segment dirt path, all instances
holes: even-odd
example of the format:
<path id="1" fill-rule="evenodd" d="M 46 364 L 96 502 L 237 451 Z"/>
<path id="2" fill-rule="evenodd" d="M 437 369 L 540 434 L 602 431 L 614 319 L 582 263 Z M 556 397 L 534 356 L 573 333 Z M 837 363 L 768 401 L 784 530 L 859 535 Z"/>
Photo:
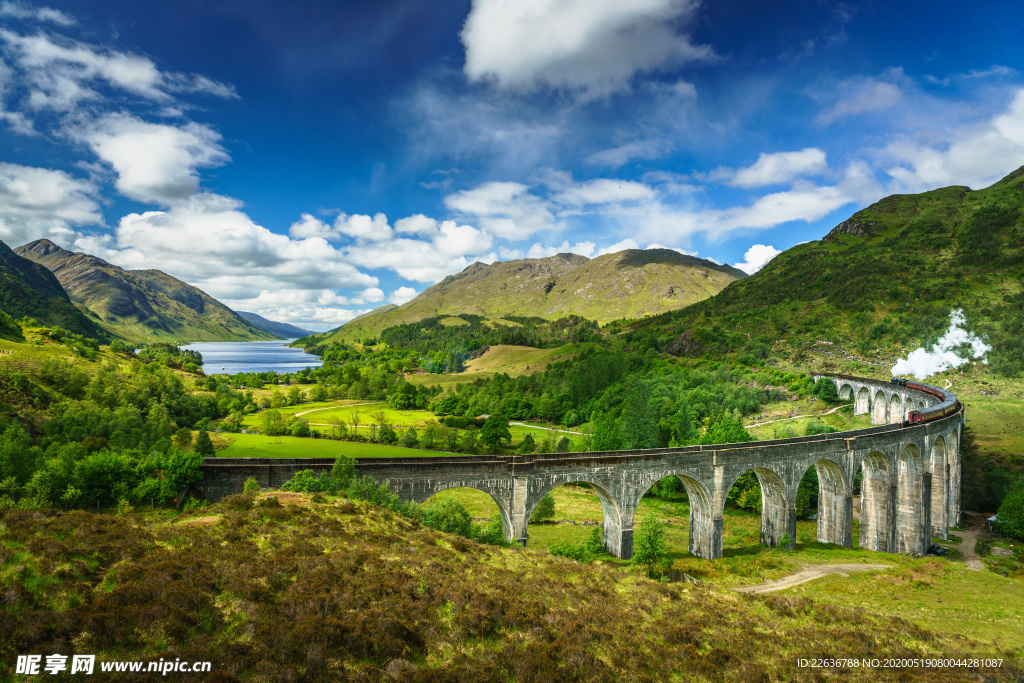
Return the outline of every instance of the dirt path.
<path id="1" fill-rule="evenodd" d="M 329 410 L 372 405 L 378 405 L 384 402 L 380 401 L 377 401 L 375 402 L 362 403 L 356 404 L 340 405 L 330 406 L 294 413 L 296 417 L 313 412 L 325 410 Z"/>
<path id="2" fill-rule="evenodd" d="M 981 534 L 978 530 L 967 530 L 956 533 L 962 538 L 960 545 L 955 547 L 961 552 L 962 556 L 966 562 L 967 568 L 973 570 L 983 570 L 985 567 L 975 552 L 976 543 Z"/>
<path id="3" fill-rule="evenodd" d="M 509 424 L 512 426 L 517 426 L 536 429 L 546 431 L 556 432 L 577 435 L 584 435 L 580 432 L 542 427 L 519 422 L 510 422 Z"/>
<path id="4" fill-rule="evenodd" d="M 849 572 L 868 571 L 879 571 L 889 569 L 893 565 L 881 564 L 822 564 L 820 565 L 808 566 L 792 574 L 773 581 L 768 581 L 762 584 L 749 586 L 735 587 L 731 590 L 744 593 L 763 593 L 781 590 L 832 574 L 838 574 L 848 577 Z"/>
<path id="5" fill-rule="evenodd" d="M 774 423 L 774 422 L 797 419 L 809 417 L 815 417 L 815 415 L 808 414 L 806 415 L 799 415 L 772 420 L 764 422 L 745 425 L 745 427 L 756 427 Z M 820 416 L 832 414 L 842 408 L 852 405 L 852 403 L 846 403 L 838 406 L 819 415 Z"/>

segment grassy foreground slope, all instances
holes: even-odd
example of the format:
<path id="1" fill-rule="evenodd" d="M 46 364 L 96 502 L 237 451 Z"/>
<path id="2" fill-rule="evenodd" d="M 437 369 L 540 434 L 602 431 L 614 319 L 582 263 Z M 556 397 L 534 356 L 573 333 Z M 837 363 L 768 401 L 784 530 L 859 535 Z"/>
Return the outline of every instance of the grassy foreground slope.
<path id="1" fill-rule="evenodd" d="M 507 315 L 554 319 L 574 315 L 602 323 L 621 318 L 633 319 L 683 307 L 713 295 L 730 283 L 746 275 L 742 271 L 666 249 L 628 250 L 591 259 L 573 254 L 562 254 L 540 259 L 525 259 L 489 264 L 477 263 L 429 288 L 411 301 L 399 307 L 386 307 L 362 316 L 331 332 L 317 337 L 319 343 L 377 337 L 384 329 L 442 315 L 474 314 L 489 318 L 501 318 Z"/>
<path id="2" fill-rule="evenodd" d="M 0 679 L 9 675 L 17 653 L 96 654 L 98 662 L 121 659 L 211 661 L 215 670 L 206 680 L 503 681 L 818 680 L 822 671 L 798 668 L 797 659 L 819 653 L 911 658 L 972 650 L 970 642 L 929 632 L 905 620 L 789 596 L 742 596 L 686 584 L 660 584 L 610 566 L 586 565 L 528 550 L 498 548 L 439 533 L 380 508 L 342 498 L 319 504 L 255 505 L 243 497 L 179 518 L 150 514 L 117 516 L 86 513 L 0 511 L 0 573 L 5 603 L 0 613 Z M 965 680 L 961 672 L 850 669 L 846 680 Z"/>

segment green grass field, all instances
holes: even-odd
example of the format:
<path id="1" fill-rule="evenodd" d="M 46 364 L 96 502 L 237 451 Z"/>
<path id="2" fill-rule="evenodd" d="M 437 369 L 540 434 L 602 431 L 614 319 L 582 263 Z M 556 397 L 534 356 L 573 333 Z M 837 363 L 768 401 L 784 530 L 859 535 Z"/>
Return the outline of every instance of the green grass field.
<path id="1" fill-rule="evenodd" d="M 214 434 L 217 442 L 231 442 L 227 447 L 217 451 L 217 457 L 254 457 L 297 458 L 304 457 L 333 458 L 343 454 L 353 457 L 428 457 L 438 455 L 454 455 L 449 453 L 419 449 L 411 449 L 398 446 L 284 436 L 268 436 L 257 434 Z"/>

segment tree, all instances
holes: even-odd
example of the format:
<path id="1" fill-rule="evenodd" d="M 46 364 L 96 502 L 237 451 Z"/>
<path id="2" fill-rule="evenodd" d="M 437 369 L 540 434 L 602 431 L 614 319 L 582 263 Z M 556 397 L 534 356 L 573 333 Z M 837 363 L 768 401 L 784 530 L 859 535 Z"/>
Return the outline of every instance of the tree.
<path id="1" fill-rule="evenodd" d="M 303 402 L 303 398 L 301 389 L 297 386 L 292 386 L 289 390 L 287 400 L 288 405 L 297 405 Z"/>
<path id="2" fill-rule="evenodd" d="M 538 502 L 531 514 L 530 522 L 552 519 L 555 514 L 555 500 L 551 492 L 547 492 Z"/>
<path id="3" fill-rule="evenodd" d="M 188 450 L 192 447 L 193 442 L 193 438 L 191 430 L 185 427 L 181 427 L 175 432 L 172 438 L 173 441 L 178 448 L 183 451 Z"/>
<path id="4" fill-rule="evenodd" d="M 287 429 L 286 421 L 282 414 L 277 409 L 268 409 L 263 412 L 261 416 L 261 432 L 267 435 L 281 435 L 285 433 Z"/>
<path id="5" fill-rule="evenodd" d="M 647 383 L 636 379 L 631 379 L 626 390 L 626 397 L 619 428 L 622 447 L 627 450 L 657 448 L 657 416 L 652 404 L 650 388 Z"/>
<path id="6" fill-rule="evenodd" d="M 206 429 L 201 429 L 198 433 L 195 442 L 194 449 L 196 453 L 203 457 L 215 457 L 215 449 Z"/>
<path id="7" fill-rule="evenodd" d="M 816 383 L 814 389 L 814 394 L 823 401 L 827 403 L 834 404 L 839 403 L 841 400 L 838 395 L 834 381 L 828 378 L 822 377 Z"/>
<path id="8" fill-rule="evenodd" d="M 270 406 L 273 408 L 280 408 L 285 406 L 287 402 L 283 394 L 279 390 L 275 388 L 272 393 L 270 401 Z"/>
<path id="9" fill-rule="evenodd" d="M 571 442 L 567 436 L 562 436 L 559 440 L 556 445 L 555 451 L 559 453 L 568 453 L 570 450 Z"/>
<path id="10" fill-rule="evenodd" d="M 254 494 L 259 492 L 261 487 L 255 477 L 250 477 L 244 482 L 243 493 L 246 494 Z"/>
<path id="11" fill-rule="evenodd" d="M 509 420 L 502 415 L 498 414 L 492 414 L 486 420 L 480 431 L 480 440 L 489 448 L 490 452 L 496 452 L 501 442 L 511 443 L 511 434 L 509 430 Z"/>
<path id="12" fill-rule="evenodd" d="M 331 479 L 337 489 L 345 489 L 351 481 L 357 477 L 356 462 L 354 458 L 347 456 L 343 454 L 339 454 L 336 458 L 331 471 Z"/>
<path id="13" fill-rule="evenodd" d="M 400 441 L 402 446 L 409 448 L 416 448 L 419 444 L 419 440 L 417 431 L 415 428 L 410 426 L 403 434 Z"/>
<path id="14" fill-rule="evenodd" d="M 1017 539 L 1024 540 L 1024 485 L 1020 485 L 1005 496 L 997 512 L 997 527 L 1000 532 Z"/>
<path id="15" fill-rule="evenodd" d="M 465 431 L 460 444 L 461 449 L 470 454 L 476 454 L 478 451 L 478 444 L 477 435 L 478 429 L 474 427 L 468 427 Z"/>
<path id="16" fill-rule="evenodd" d="M 360 411 L 357 409 L 353 409 L 349 414 L 349 422 L 352 427 L 352 434 L 354 437 L 358 437 L 358 430 L 360 415 Z"/>
<path id="17" fill-rule="evenodd" d="M 519 453 L 524 454 L 532 453 L 536 448 L 535 440 L 531 434 L 527 434 L 520 443 L 518 447 Z"/>
<path id="18" fill-rule="evenodd" d="M 666 557 L 665 534 L 665 524 L 659 519 L 654 511 L 649 511 L 637 529 L 634 538 L 634 551 L 631 562 L 636 565 L 645 567 L 649 575 L 653 574 L 654 568 L 663 562 Z"/>

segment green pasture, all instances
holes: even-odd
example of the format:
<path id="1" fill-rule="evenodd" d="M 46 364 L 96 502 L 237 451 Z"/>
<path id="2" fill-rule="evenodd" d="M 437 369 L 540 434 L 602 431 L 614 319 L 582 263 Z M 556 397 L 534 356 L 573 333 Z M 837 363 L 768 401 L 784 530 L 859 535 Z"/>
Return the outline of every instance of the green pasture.
<path id="1" fill-rule="evenodd" d="M 228 446 L 216 452 L 217 457 L 261 457 L 299 458 L 304 457 L 333 458 L 343 454 L 353 457 L 428 457 L 438 455 L 453 455 L 449 453 L 419 449 L 411 449 L 399 446 L 284 436 L 267 436 L 259 434 L 216 434 L 218 442 L 231 442 Z"/>

